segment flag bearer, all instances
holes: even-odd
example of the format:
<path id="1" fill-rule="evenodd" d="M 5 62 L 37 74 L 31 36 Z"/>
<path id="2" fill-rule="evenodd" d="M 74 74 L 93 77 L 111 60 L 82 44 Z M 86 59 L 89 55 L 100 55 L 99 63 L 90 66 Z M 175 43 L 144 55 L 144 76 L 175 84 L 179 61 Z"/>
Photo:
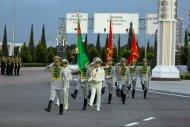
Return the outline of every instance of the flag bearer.
<path id="1" fill-rule="evenodd" d="M 151 77 L 151 71 L 149 66 L 147 66 L 147 60 L 148 59 L 144 58 L 143 58 L 142 62 L 143 60 L 143 65 L 141 69 L 140 70 L 140 74 L 141 78 L 142 88 L 144 91 L 144 99 L 146 99 L 147 92 L 149 87 L 149 81 Z"/>
<path id="2" fill-rule="evenodd" d="M 109 95 L 108 98 L 108 104 L 111 104 L 111 102 L 113 91 L 113 86 L 115 82 L 114 83 L 113 79 L 116 74 L 115 69 L 112 65 L 112 58 L 110 57 L 109 56 L 107 64 L 104 69 L 105 71 L 105 82 L 108 86 Z"/>
<path id="3" fill-rule="evenodd" d="M 97 102 L 96 100 L 97 107 L 97 111 L 100 111 L 101 101 L 101 96 L 102 82 L 105 78 L 105 73 L 104 68 L 103 70 L 100 66 L 102 62 L 100 58 L 98 56 L 95 60 L 95 66 L 91 71 L 91 76 L 89 80 L 90 81 L 92 86 L 91 87 L 92 91 L 89 104 L 91 106 L 93 106 L 93 102 L 95 97 L 96 91 L 97 93 Z"/>
<path id="4" fill-rule="evenodd" d="M 59 115 L 62 115 L 63 113 L 63 83 L 62 83 L 64 78 L 64 74 L 63 69 L 60 65 L 61 63 L 61 57 L 57 56 L 54 57 L 55 66 L 53 66 L 50 68 L 50 72 L 52 77 L 51 82 L 51 92 L 49 102 L 47 108 L 44 109 L 45 111 L 50 112 L 51 110 L 52 105 L 54 100 L 57 94 L 59 99 L 60 104 Z"/>
<path id="5" fill-rule="evenodd" d="M 64 101 L 64 109 L 65 111 L 68 110 L 69 103 L 68 98 L 69 89 L 70 87 L 69 82 L 72 78 L 71 71 L 68 66 L 69 62 L 68 63 L 67 59 L 63 59 L 62 61 L 63 67 L 63 87 Z"/>
<path id="6" fill-rule="evenodd" d="M 126 95 L 128 95 L 129 90 L 128 88 L 130 84 L 131 80 L 130 79 L 130 71 L 128 67 L 126 65 L 127 62 L 125 58 L 121 58 L 120 61 L 120 66 L 118 68 L 118 72 L 117 70 L 118 74 L 118 81 L 120 86 L 121 84 L 122 88 L 122 93 L 123 91 L 122 99 L 122 103 L 125 104 Z"/>

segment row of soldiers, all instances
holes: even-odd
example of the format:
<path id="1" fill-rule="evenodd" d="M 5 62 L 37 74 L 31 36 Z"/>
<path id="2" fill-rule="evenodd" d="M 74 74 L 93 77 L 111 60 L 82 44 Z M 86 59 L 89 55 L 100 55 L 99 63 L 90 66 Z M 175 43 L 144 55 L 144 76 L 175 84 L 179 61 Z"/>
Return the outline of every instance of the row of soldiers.
<path id="1" fill-rule="evenodd" d="M 1 68 L 1 74 L 4 75 L 19 75 L 19 73 L 22 62 L 20 57 L 9 56 L 9 57 L 2 56 L 1 58 L 0 56 Z"/>
<path id="2" fill-rule="evenodd" d="M 86 110 L 87 104 L 90 106 L 94 106 L 93 105 L 96 100 L 96 110 L 100 112 L 101 102 L 101 97 L 104 93 L 105 89 L 105 87 L 108 87 L 109 94 L 108 99 L 108 104 L 111 104 L 112 95 L 114 90 L 114 84 L 116 87 L 116 94 L 122 99 L 122 103 L 125 104 L 126 97 L 129 95 L 130 86 L 132 86 L 132 97 L 134 98 L 136 86 L 136 81 L 138 76 L 140 76 L 141 81 L 142 85 L 142 89 L 144 90 L 144 98 L 146 98 L 147 91 L 149 86 L 149 82 L 151 74 L 150 73 L 150 68 L 146 65 L 147 61 L 146 59 L 143 59 L 144 64 L 139 70 L 135 65 L 133 66 L 127 66 L 127 61 L 125 58 L 121 58 L 119 63 L 114 66 L 112 66 L 112 58 L 109 58 L 106 66 L 105 67 L 101 67 L 102 61 L 99 57 L 94 57 L 93 62 L 88 65 L 85 66 L 83 71 L 79 71 L 79 75 L 80 77 L 77 81 L 76 89 L 73 91 L 75 92 L 70 95 L 75 99 L 78 93 L 79 86 L 80 87 L 81 87 L 83 92 L 84 100 L 83 106 L 82 110 Z M 51 76 L 52 76 L 51 83 L 51 92 L 50 97 L 47 108 L 44 109 L 50 113 L 53 102 L 59 100 L 60 106 L 59 115 L 63 115 L 63 107 L 65 111 L 68 110 L 69 104 L 68 97 L 69 85 L 69 81 L 72 79 L 71 72 L 67 65 L 68 65 L 68 61 L 65 59 L 62 60 L 62 62 L 60 57 L 55 57 L 54 60 L 54 65 L 50 68 Z"/>
<path id="3" fill-rule="evenodd" d="M 79 87 L 80 85 L 83 91 L 84 97 L 83 111 L 84 110 L 86 110 L 87 102 L 88 98 L 90 98 L 89 106 L 93 106 L 93 100 L 96 100 L 97 97 L 97 109 L 99 112 L 100 108 L 100 103 L 101 95 L 105 94 L 104 93 L 107 86 L 109 94 L 108 97 L 108 104 L 111 104 L 112 96 L 114 88 L 114 84 L 116 87 L 116 95 L 122 99 L 122 103 L 125 104 L 125 99 L 126 101 L 127 96 L 129 96 L 129 91 L 132 87 L 132 98 L 134 98 L 135 94 L 137 78 L 140 77 L 142 88 L 144 92 L 144 98 L 146 99 L 148 89 L 149 85 L 149 81 L 151 77 L 151 73 L 150 68 L 147 64 L 147 59 L 143 58 L 143 66 L 137 68 L 136 64 L 135 63 L 131 66 L 127 66 L 127 61 L 125 58 L 121 58 L 119 63 L 118 63 L 114 66 L 112 66 L 112 58 L 108 58 L 108 60 L 107 65 L 103 68 L 99 66 L 99 68 L 105 69 L 104 70 L 104 80 L 102 80 L 102 85 L 99 85 L 99 88 L 101 88 L 101 93 L 100 95 L 100 90 L 97 89 L 96 94 L 94 92 L 92 88 L 94 87 L 98 88 L 98 87 L 97 83 L 90 82 L 90 80 L 93 76 L 95 72 L 93 72 L 93 68 L 97 68 L 96 66 L 99 61 L 100 65 L 102 62 L 99 58 L 95 58 L 95 59 L 92 63 L 87 66 L 85 66 L 84 72 L 80 74 L 80 78 L 75 90 L 74 91 L 71 95 L 74 100 L 77 96 Z M 93 96 L 90 94 L 93 93 Z"/>

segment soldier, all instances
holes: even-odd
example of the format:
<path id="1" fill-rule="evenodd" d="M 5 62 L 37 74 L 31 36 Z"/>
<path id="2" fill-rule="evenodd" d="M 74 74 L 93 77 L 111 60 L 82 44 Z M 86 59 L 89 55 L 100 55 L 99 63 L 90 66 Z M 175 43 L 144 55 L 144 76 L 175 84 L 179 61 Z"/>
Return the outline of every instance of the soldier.
<path id="1" fill-rule="evenodd" d="M 10 59 L 10 75 L 13 75 L 13 72 L 15 61 L 13 56 L 11 56 Z"/>
<path id="2" fill-rule="evenodd" d="M 97 92 L 97 102 L 96 100 L 97 107 L 97 111 L 100 111 L 101 101 L 101 96 L 102 82 L 105 78 L 105 73 L 104 71 L 100 66 L 102 62 L 100 58 L 98 56 L 95 60 L 95 66 L 96 67 L 92 68 L 91 72 L 91 76 L 89 80 L 89 82 L 91 82 L 92 91 L 89 104 L 91 106 L 93 106 L 93 104 L 96 92 Z"/>
<path id="3" fill-rule="evenodd" d="M 108 60 L 107 64 L 104 69 L 105 71 L 105 82 L 108 86 L 109 95 L 108 100 L 108 104 L 111 104 L 111 102 L 113 91 L 113 86 L 114 82 L 113 79 L 116 74 L 115 69 L 112 65 L 112 58 L 110 58 L 112 57 L 108 58 Z"/>
<path id="4" fill-rule="evenodd" d="M 15 59 L 14 66 L 14 75 L 17 75 L 16 70 L 17 72 L 18 64 L 18 58 L 17 57 L 13 58 Z"/>
<path id="5" fill-rule="evenodd" d="M 138 75 L 138 71 L 136 65 L 136 63 L 133 63 L 133 66 L 130 66 L 129 70 L 130 69 L 131 78 L 132 84 L 132 97 L 133 99 L 135 95 L 136 83 Z"/>
<path id="6" fill-rule="evenodd" d="M 10 76 L 8 75 L 10 75 L 11 67 L 10 57 L 7 57 L 6 60 L 6 75 Z"/>
<path id="7" fill-rule="evenodd" d="M 2 56 L 1 61 L 1 74 L 4 75 L 5 74 L 6 64 L 6 60 L 5 56 Z"/>
<path id="8" fill-rule="evenodd" d="M 126 65 L 127 62 L 125 58 L 121 58 L 120 61 L 120 66 L 118 68 L 118 72 L 117 70 L 118 76 L 118 82 L 120 86 L 121 84 L 122 92 L 123 92 L 122 99 L 122 103 L 125 104 L 126 94 L 127 96 L 129 91 L 128 88 L 131 82 L 130 77 L 130 71 L 128 67 Z"/>
<path id="9" fill-rule="evenodd" d="M 49 102 L 47 108 L 44 109 L 45 111 L 50 112 L 51 110 L 52 105 L 56 95 L 58 95 L 59 100 L 60 104 L 59 115 L 62 115 L 63 113 L 63 85 L 62 81 L 64 77 L 64 75 L 63 68 L 60 66 L 61 62 L 61 57 L 57 56 L 54 57 L 55 66 L 53 66 L 50 68 L 50 72 L 52 77 L 51 82 L 51 92 Z"/>
<path id="10" fill-rule="evenodd" d="M 148 59 L 144 58 L 143 58 L 142 62 L 143 60 L 143 65 L 141 69 L 140 68 L 140 72 L 141 80 L 142 88 L 144 91 L 144 99 L 146 99 L 147 92 L 149 87 L 149 81 L 151 77 L 151 71 L 149 66 L 147 66 L 147 60 Z"/>
<path id="11" fill-rule="evenodd" d="M 21 65 L 22 67 L 22 62 L 21 57 L 16 58 L 18 59 L 18 63 L 17 68 L 16 75 L 21 75 L 19 74 L 20 70 Z"/>
<path id="12" fill-rule="evenodd" d="M 68 97 L 69 89 L 70 87 L 69 82 L 72 78 L 71 72 L 68 66 L 69 62 L 65 59 L 62 60 L 63 68 L 63 87 L 64 101 L 64 110 L 67 111 L 68 109 L 69 104 Z"/>

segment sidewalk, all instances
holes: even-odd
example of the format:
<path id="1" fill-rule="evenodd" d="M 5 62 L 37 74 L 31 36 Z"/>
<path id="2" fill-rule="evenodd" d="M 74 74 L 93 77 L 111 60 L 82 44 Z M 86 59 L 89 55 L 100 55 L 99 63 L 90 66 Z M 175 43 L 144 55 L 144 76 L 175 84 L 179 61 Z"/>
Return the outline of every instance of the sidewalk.
<path id="1" fill-rule="evenodd" d="M 190 80 L 183 80 L 179 81 L 150 81 L 149 88 L 150 91 L 162 92 L 166 93 L 175 94 L 187 96 L 190 96 Z M 142 89 L 140 81 L 138 81 L 137 84 L 137 88 Z"/>

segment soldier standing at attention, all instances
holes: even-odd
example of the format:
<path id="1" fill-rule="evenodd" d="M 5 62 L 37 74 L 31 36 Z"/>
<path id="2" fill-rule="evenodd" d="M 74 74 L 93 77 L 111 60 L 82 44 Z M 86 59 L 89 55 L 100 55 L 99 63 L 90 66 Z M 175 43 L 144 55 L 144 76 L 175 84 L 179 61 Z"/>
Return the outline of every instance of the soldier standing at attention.
<path id="1" fill-rule="evenodd" d="M 100 111 L 101 101 L 101 96 L 102 82 L 105 78 L 105 73 L 104 68 L 103 70 L 100 66 L 102 62 L 100 58 L 98 56 L 95 60 L 95 66 L 91 71 L 91 76 L 89 80 L 89 82 L 91 82 L 92 91 L 89 104 L 91 106 L 93 106 L 93 104 L 96 92 L 97 92 L 97 102 L 96 100 L 97 107 L 97 111 Z"/>
<path id="2" fill-rule="evenodd" d="M 69 82 L 72 78 L 71 72 L 68 66 L 69 62 L 68 63 L 67 59 L 63 59 L 62 61 L 63 67 L 63 89 L 64 103 L 64 110 L 67 111 L 68 109 L 69 104 L 68 97 L 69 89 L 70 87 Z"/>
<path id="3" fill-rule="evenodd" d="M 132 66 L 131 65 L 129 69 L 130 69 L 131 78 L 132 84 L 132 98 L 136 97 L 135 96 L 136 83 L 138 75 L 138 71 L 136 66 L 136 62 L 135 64 L 134 62 Z"/>
<path id="4" fill-rule="evenodd" d="M 55 66 L 53 66 L 50 68 L 50 72 L 52 77 L 51 82 L 51 92 L 49 102 L 47 108 L 44 109 L 45 111 L 50 112 L 51 110 L 52 105 L 56 95 L 58 95 L 59 100 L 60 104 L 59 115 L 62 115 L 63 113 L 63 82 L 62 84 L 64 77 L 65 79 L 63 69 L 60 65 L 61 63 L 61 57 L 57 56 L 54 57 Z"/>
<path id="5" fill-rule="evenodd" d="M 105 82 L 108 86 L 109 95 L 108 100 L 108 104 L 111 104 L 111 102 L 113 91 L 113 87 L 114 83 L 113 78 L 116 74 L 115 69 L 112 65 L 112 58 L 110 58 L 112 57 L 108 58 L 108 60 L 107 64 L 104 69 L 105 71 Z"/>
<path id="6" fill-rule="evenodd" d="M 126 65 L 127 62 L 125 58 L 121 58 L 120 61 L 121 64 L 120 65 L 118 68 L 118 81 L 120 86 L 121 84 L 122 88 L 122 93 L 123 91 L 122 99 L 122 103 L 125 104 L 126 96 L 126 94 L 127 96 L 129 91 L 128 88 L 131 82 L 130 75 L 130 71 L 128 67 Z"/>
<path id="7" fill-rule="evenodd" d="M 149 66 L 147 66 L 147 60 L 148 59 L 144 58 L 143 58 L 142 62 L 143 60 L 143 65 L 141 69 L 140 70 L 140 74 L 141 78 L 142 88 L 144 91 L 144 99 L 146 99 L 147 92 L 149 87 L 149 81 L 151 77 L 151 71 Z"/>
<path id="8" fill-rule="evenodd" d="M 6 60 L 5 56 L 2 56 L 1 61 L 1 74 L 4 75 L 5 73 L 6 64 Z"/>
<path id="9" fill-rule="evenodd" d="M 19 72 L 20 72 L 20 68 L 22 64 L 22 62 L 21 57 L 17 57 L 18 61 L 17 69 L 16 74 L 16 75 L 20 75 Z"/>

